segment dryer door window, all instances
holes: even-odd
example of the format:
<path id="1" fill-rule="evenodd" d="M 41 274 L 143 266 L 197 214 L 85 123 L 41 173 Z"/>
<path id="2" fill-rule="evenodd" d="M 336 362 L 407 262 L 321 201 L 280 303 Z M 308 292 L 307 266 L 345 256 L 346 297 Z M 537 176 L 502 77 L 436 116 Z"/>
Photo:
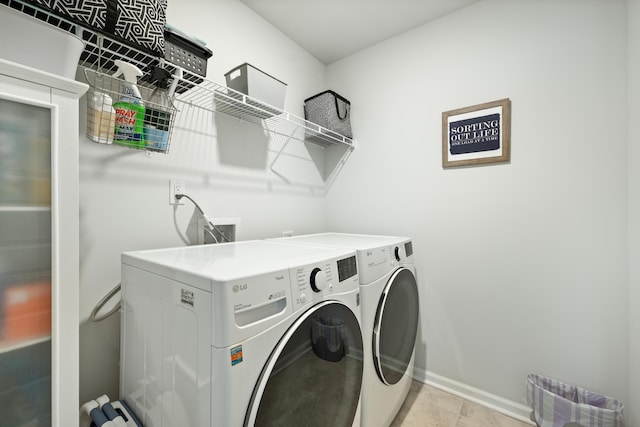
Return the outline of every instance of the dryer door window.
<path id="1" fill-rule="evenodd" d="M 379 301 L 375 319 L 373 337 L 373 350 L 374 364 L 379 377 L 386 385 L 393 385 L 402 379 L 410 363 L 413 354 L 417 333 L 419 312 L 417 283 L 414 274 L 406 268 L 399 268 L 391 277 L 387 284 Z"/>
<path id="2" fill-rule="evenodd" d="M 359 402 L 363 370 L 362 351 L 362 337 L 358 319 L 346 305 L 336 301 L 325 301 L 311 308 L 292 325 L 272 353 L 255 387 L 245 419 L 244 426 L 341 426 L 350 427 L 354 424 Z"/>

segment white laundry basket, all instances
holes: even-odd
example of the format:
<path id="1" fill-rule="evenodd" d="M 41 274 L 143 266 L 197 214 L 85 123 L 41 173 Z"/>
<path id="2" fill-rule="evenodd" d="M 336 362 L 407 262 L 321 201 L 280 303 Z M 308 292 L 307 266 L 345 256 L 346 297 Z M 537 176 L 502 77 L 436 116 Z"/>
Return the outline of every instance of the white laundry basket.
<path id="1" fill-rule="evenodd" d="M 564 383 L 554 379 L 530 373 L 527 377 L 527 400 L 533 411 L 534 421 L 541 427 L 565 427 L 574 426 L 623 427 L 623 404 L 610 397 L 598 394 L 582 388 Z"/>

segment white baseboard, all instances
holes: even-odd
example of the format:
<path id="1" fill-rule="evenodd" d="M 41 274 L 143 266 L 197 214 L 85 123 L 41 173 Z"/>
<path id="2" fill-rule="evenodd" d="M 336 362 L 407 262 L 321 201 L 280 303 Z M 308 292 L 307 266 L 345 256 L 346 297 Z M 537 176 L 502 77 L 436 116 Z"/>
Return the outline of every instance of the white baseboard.
<path id="1" fill-rule="evenodd" d="M 416 368 L 414 370 L 414 379 L 441 390 L 481 405 L 531 425 L 536 425 L 530 419 L 531 408 L 525 405 L 505 399 L 501 397 L 429 371 Z"/>

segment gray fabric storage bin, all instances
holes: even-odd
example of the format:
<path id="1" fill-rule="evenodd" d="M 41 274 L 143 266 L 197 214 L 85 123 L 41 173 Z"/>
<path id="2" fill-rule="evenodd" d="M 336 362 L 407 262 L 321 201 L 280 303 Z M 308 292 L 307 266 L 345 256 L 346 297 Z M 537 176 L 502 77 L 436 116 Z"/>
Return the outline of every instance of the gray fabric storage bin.
<path id="1" fill-rule="evenodd" d="M 333 91 L 328 90 L 308 98 L 304 102 L 304 107 L 305 119 L 309 121 L 346 137 L 352 138 L 352 133 L 350 121 L 350 101 Z"/>
<path id="2" fill-rule="evenodd" d="M 527 401 L 533 411 L 533 419 L 539 427 L 571 427 L 576 426 L 623 427 L 623 404 L 613 398 L 592 392 L 583 388 L 561 382 L 551 378 L 529 373 L 527 377 Z"/>
<path id="3" fill-rule="evenodd" d="M 236 67 L 225 74 L 226 83 L 229 88 L 242 93 L 265 103 L 278 109 L 282 109 L 284 105 L 287 84 L 273 77 L 248 63 L 244 63 Z M 249 102 L 248 103 L 261 107 L 260 103 L 257 104 Z"/>

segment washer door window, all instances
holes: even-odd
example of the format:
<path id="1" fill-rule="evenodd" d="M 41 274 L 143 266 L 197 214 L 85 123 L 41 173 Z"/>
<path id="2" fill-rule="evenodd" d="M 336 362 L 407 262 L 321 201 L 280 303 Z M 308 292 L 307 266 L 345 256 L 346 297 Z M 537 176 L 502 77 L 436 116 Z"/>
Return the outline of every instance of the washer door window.
<path id="1" fill-rule="evenodd" d="M 417 284 L 414 274 L 406 268 L 401 268 L 395 271 L 386 285 L 379 302 L 376 314 L 373 333 L 373 350 L 374 364 L 379 377 L 386 385 L 393 385 L 402 379 L 408 367 L 412 357 L 416 339 L 419 313 Z"/>
<path id="2" fill-rule="evenodd" d="M 313 307 L 305 313 L 292 325 L 276 347 L 263 370 L 253 393 L 245 420 L 244 426 L 342 426 L 349 427 L 353 425 L 358 407 L 363 373 L 362 355 L 363 351 L 361 331 L 358 320 L 351 309 L 338 301 L 326 301 Z"/>

